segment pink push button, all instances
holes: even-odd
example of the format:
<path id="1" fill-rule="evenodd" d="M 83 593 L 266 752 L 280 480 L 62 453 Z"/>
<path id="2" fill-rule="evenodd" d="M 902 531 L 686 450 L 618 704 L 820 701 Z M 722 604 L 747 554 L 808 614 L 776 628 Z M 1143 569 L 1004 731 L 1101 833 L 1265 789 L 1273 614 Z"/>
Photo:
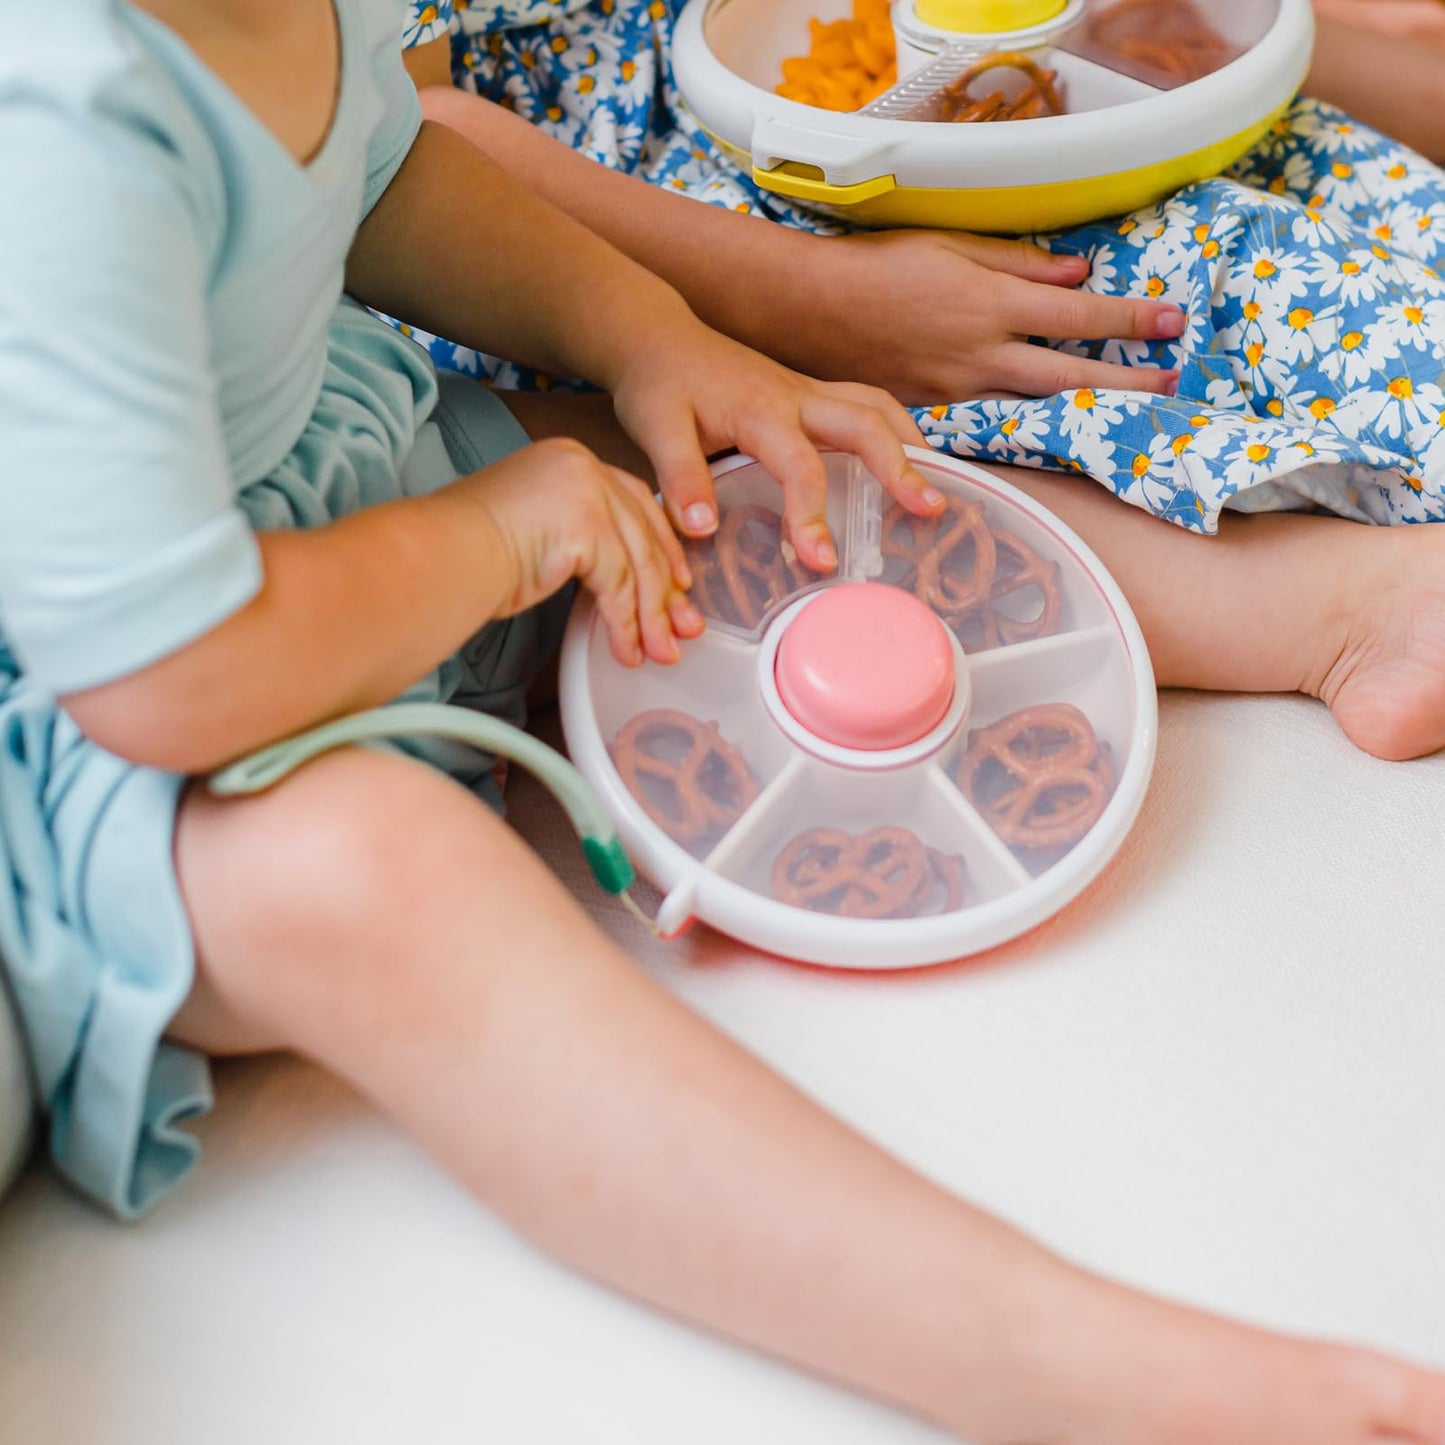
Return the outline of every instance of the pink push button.
<path id="1" fill-rule="evenodd" d="M 954 653 L 943 623 L 920 599 L 900 589 L 876 583 L 840 584 L 821 593 L 798 612 L 781 638 L 774 671 L 781 700 L 798 723 L 823 742 L 852 749 L 878 751 L 904 747 L 921 739 L 945 718 L 954 696 Z"/>

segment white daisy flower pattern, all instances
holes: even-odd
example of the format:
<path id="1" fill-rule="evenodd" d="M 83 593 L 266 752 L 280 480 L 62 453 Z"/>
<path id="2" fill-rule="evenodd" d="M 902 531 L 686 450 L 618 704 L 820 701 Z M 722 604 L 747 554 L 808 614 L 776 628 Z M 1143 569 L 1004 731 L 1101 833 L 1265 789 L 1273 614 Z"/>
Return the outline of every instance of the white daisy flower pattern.
<path id="1" fill-rule="evenodd" d="M 1086 473 L 1128 501 L 1193 530 L 1213 533 L 1223 510 L 1313 506 L 1377 524 L 1445 519 L 1445 284 L 1437 268 L 1445 257 L 1445 172 L 1323 103 L 1302 99 L 1228 175 L 1188 187 L 1156 206 L 1044 239 L 1052 249 L 1090 258 L 1092 292 L 1167 297 L 1187 309 L 1186 331 L 1176 342 L 1065 343 L 1061 349 L 1122 364 L 1179 367 L 1179 396 L 1077 390 L 1040 400 L 961 402 L 916 413 L 930 444 L 965 456 Z M 840 225 L 756 188 L 749 173 L 713 144 L 680 103 L 671 76 L 670 43 L 678 0 L 440 0 L 412 6 L 404 37 L 412 45 L 450 29 L 457 82 L 509 107 L 586 155 L 680 194 L 826 234 Z M 501 386 L 546 387 L 562 384 L 441 340 L 423 338 L 437 363 Z"/>

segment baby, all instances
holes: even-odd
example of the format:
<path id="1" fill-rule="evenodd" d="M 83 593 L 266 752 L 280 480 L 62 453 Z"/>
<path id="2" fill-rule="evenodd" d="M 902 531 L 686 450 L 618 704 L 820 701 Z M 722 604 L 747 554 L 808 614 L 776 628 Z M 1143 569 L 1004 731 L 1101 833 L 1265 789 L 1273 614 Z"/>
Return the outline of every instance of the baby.
<path id="1" fill-rule="evenodd" d="M 1438 1445 L 1445 1437 L 1445 1378 L 1359 1351 L 1280 1340 L 1147 1299 L 1084 1274 L 912 1173 L 825 1114 L 663 992 L 612 946 L 498 817 L 488 763 L 428 750 L 335 752 L 253 800 L 220 801 L 191 779 L 307 724 L 406 695 L 518 714 L 575 582 L 595 594 L 619 659 L 667 663 L 700 627 L 679 542 L 646 485 L 575 440 L 655 474 L 676 525 L 695 535 L 713 526 L 705 453 L 733 445 L 759 454 L 782 481 L 791 534 L 806 563 L 831 568 L 818 446 L 854 452 L 910 511 L 940 507 L 902 450 L 917 433 L 894 401 L 866 386 L 811 381 L 706 328 L 672 289 L 528 192 L 448 129 L 425 124 L 396 50 L 400 13 L 383 0 L 74 0 L 47 18 L 0 8 L 0 451 L 0 948 L 50 1120 L 52 1156 L 68 1177 L 123 1217 L 142 1214 L 188 1171 L 195 1151 L 174 1123 L 207 1102 L 204 1054 L 289 1047 L 338 1072 L 414 1133 L 481 1199 L 562 1258 L 637 1297 L 913 1410 L 974 1441 L 1137 1445 Z M 611 400 L 508 402 L 472 382 L 437 378 L 425 354 L 357 302 L 487 351 L 596 383 Z M 1178 586 L 1241 585 L 1250 561 L 1234 550 Z M 486 264 L 453 266 L 464 245 Z"/>

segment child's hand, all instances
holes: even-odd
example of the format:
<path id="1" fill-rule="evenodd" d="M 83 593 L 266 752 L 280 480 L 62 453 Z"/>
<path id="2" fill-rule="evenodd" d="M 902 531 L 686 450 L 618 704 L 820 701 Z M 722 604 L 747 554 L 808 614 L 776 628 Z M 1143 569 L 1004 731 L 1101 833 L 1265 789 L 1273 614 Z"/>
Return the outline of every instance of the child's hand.
<path id="1" fill-rule="evenodd" d="M 488 512 L 511 564 L 511 584 L 497 615 L 514 615 L 552 595 L 575 577 L 594 596 L 608 630 L 614 658 L 630 667 L 646 659 L 665 664 L 679 660 L 678 639 L 696 637 L 705 623 L 685 594 L 691 580 L 681 546 L 645 483 L 605 464 L 577 441 L 549 440 L 531 446 L 455 484 Z"/>
<path id="2" fill-rule="evenodd" d="M 1031 344 L 1028 340 L 1171 339 L 1181 335 L 1186 321 L 1177 306 L 1161 301 L 1100 296 L 1077 289 L 1090 273 L 1082 258 L 1050 254 L 1028 243 L 942 232 L 898 231 L 829 238 L 806 236 L 790 269 L 788 305 L 777 313 L 788 334 L 769 339 L 766 349 L 817 375 L 850 377 L 883 386 L 911 405 L 934 405 L 989 395 L 1046 395 L 1078 387 L 1119 388 L 1170 394 L 1178 374 L 1150 368 L 1122 367 L 1070 356 Z"/>
<path id="3" fill-rule="evenodd" d="M 653 463 L 661 491 L 676 525 L 687 537 L 705 537 L 715 529 L 718 519 L 707 455 L 732 447 L 756 457 L 782 484 L 788 535 L 803 564 L 816 573 L 829 573 L 838 559 L 826 524 L 827 476 L 820 448 L 856 455 L 885 488 L 909 510 L 925 516 L 943 507 L 944 498 L 927 484 L 905 455 L 904 444 L 923 446 L 924 440 L 905 409 L 885 392 L 864 385 L 818 382 L 788 369 L 688 318 L 635 350 L 618 373 L 612 389 L 619 420 Z"/>

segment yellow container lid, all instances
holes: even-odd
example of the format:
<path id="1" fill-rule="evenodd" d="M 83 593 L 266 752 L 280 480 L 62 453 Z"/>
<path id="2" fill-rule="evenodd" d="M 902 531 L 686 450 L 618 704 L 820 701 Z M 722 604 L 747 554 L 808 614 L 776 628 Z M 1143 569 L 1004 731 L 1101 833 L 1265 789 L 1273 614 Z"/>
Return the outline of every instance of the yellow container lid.
<path id="1" fill-rule="evenodd" d="M 916 0 L 915 10 L 919 21 L 938 29 L 967 33 L 983 34 L 1023 30 L 1045 23 L 1061 14 L 1066 7 L 1067 0 Z"/>

